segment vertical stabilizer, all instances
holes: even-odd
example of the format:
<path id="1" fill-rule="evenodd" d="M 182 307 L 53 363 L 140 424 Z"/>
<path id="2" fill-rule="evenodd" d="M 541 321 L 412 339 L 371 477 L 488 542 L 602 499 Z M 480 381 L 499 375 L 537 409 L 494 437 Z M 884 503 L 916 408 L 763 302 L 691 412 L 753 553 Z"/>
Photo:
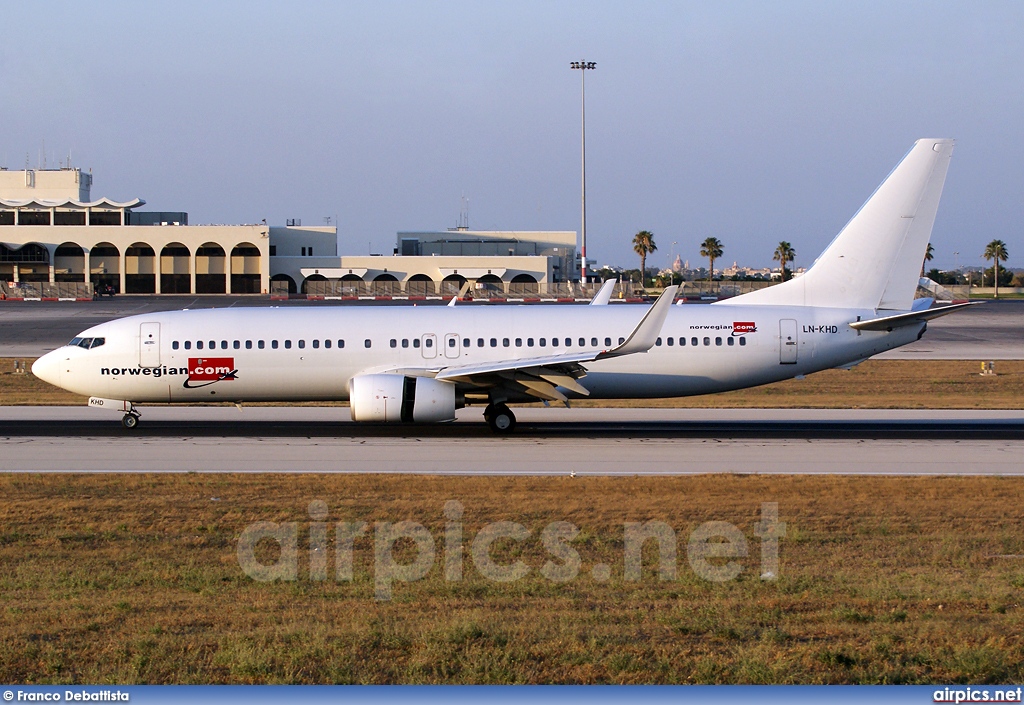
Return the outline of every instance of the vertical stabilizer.
<path id="1" fill-rule="evenodd" d="M 909 310 L 913 301 L 923 260 L 930 237 L 953 147 L 952 139 L 920 139 L 804 275 L 779 285 L 730 299 L 725 304 L 806 305 L 832 307 Z"/>

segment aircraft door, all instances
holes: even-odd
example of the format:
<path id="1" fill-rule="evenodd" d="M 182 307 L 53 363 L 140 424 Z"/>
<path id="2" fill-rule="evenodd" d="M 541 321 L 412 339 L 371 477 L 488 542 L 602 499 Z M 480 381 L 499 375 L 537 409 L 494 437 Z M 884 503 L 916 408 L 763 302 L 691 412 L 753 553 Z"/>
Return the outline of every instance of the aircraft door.
<path id="1" fill-rule="evenodd" d="M 160 354 L 160 324 L 156 322 L 140 323 L 140 335 L 139 366 L 145 368 L 154 368 L 159 367 L 161 363 Z"/>
<path id="2" fill-rule="evenodd" d="M 797 321 L 793 319 L 780 319 L 780 364 L 796 364 L 798 360 L 798 344 Z"/>
<path id="3" fill-rule="evenodd" d="M 421 351 L 424 358 L 431 359 L 435 358 L 437 355 L 436 335 L 432 334 L 424 334 L 421 338 Z"/>
<path id="4" fill-rule="evenodd" d="M 461 351 L 460 349 L 461 341 L 459 334 L 447 334 L 445 337 L 445 342 L 444 353 L 446 358 L 456 358 L 460 357 Z"/>

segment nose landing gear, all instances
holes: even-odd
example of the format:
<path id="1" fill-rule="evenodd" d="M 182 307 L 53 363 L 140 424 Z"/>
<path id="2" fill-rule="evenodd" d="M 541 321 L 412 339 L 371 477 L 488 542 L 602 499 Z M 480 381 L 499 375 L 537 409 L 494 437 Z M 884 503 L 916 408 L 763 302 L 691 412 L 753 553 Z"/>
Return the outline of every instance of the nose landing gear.
<path id="1" fill-rule="evenodd" d="M 503 403 L 489 404 L 484 411 L 484 417 L 493 432 L 499 434 L 509 434 L 513 432 L 516 424 L 516 418 L 512 411 Z"/>
<path id="2" fill-rule="evenodd" d="M 107 409 L 119 411 L 123 411 L 122 424 L 125 428 L 130 430 L 135 428 L 138 424 L 141 414 L 134 406 L 132 402 L 127 400 L 120 400 L 95 397 L 89 397 L 88 404 L 89 408 Z"/>
<path id="3" fill-rule="evenodd" d="M 136 410 L 132 409 L 122 417 L 122 424 L 125 428 L 130 430 L 136 428 L 139 421 L 140 415 Z"/>

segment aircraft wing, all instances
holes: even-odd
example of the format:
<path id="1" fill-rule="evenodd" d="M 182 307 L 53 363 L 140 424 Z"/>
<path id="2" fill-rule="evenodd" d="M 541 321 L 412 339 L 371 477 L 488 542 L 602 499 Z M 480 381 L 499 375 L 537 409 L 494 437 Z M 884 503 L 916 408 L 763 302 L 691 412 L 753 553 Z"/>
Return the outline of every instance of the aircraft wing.
<path id="1" fill-rule="evenodd" d="M 944 316 L 955 311 L 976 304 L 972 302 L 967 302 L 914 311 L 849 323 L 850 327 L 859 330 L 890 331 L 896 328 L 921 322 Z"/>
<path id="2" fill-rule="evenodd" d="M 611 349 L 590 350 L 554 355 L 496 361 L 464 365 L 454 365 L 436 368 L 435 379 L 456 382 L 486 388 L 505 386 L 511 387 L 541 399 L 565 402 L 567 398 L 555 387 L 563 387 L 585 396 L 590 392 L 577 381 L 586 375 L 585 363 L 648 351 L 653 346 L 663 326 L 677 289 L 673 286 L 668 288 L 646 313 L 623 343 Z"/>

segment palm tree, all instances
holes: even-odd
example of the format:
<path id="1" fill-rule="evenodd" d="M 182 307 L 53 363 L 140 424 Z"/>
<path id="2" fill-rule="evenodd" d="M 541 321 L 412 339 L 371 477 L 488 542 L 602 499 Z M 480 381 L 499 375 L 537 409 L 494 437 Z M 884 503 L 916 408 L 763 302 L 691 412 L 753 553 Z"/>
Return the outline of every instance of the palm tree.
<path id="1" fill-rule="evenodd" d="M 641 230 L 633 237 L 633 250 L 640 256 L 641 264 L 640 271 L 641 287 L 645 286 L 646 276 L 646 259 L 647 255 L 657 250 L 653 233 L 645 230 Z"/>
<path id="2" fill-rule="evenodd" d="M 714 266 L 714 261 L 723 255 L 723 246 L 720 240 L 714 237 L 707 237 L 701 244 L 700 254 L 705 257 L 708 257 L 710 261 L 709 274 L 709 281 L 713 280 Z"/>
<path id="3" fill-rule="evenodd" d="M 922 265 L 921 276 L 924 277 L 925 270 L 927 266 L 927 263 L 933 260 L 934 247 L 930 242 L 927 246 Z"/>
<path id="4" fill-rule="evenodd" d="M 1001 240 L 996 240 L 989 242 L 983 255 L 983 258 L 993 260 L 994 264 L 994 298 L 998 298 L 999 266 L 999 262 L 1007 260 L 1008 254 L 1006 244 Z"/>
<path id="5" fill-rule="evenodd" d="M 787 277 L 787 272 L 786 265 L 794 260 L 796 255 L 795 251 L 788 241 L 781 241 L 776 249 L 774 253 L 773 260 L 780 261 L 781 267 L 781 275 L 782 281 L 786 281 Z"/>

